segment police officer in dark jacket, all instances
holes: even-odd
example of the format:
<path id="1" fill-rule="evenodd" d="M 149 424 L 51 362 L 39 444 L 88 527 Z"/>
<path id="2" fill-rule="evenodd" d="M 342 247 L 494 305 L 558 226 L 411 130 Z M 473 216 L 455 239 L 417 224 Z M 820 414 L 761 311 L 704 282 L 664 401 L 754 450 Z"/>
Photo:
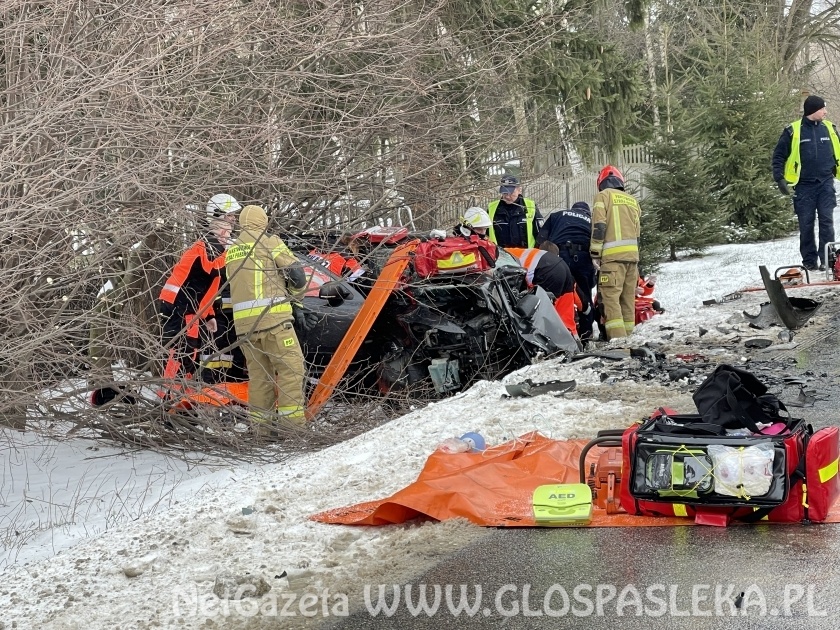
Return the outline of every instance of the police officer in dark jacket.
<path id="1" fill-rule="evenodd" d="M 591 209 L 586 202 L 579 201 L 573 204 L 571 209 L 555 212 L 548 216 L 538 234 L 539 242 L 547 240 L 558 246 L 560 256 L 569 267 L 577 285 L 578 293 L 583 305 L 583 311 L 580 315 L 579 333 L 582 340 L 591 339 L 595 318 L 592 299 L 592 295 L 595 284 L 595 270 L 589 251 L 591 232 Z"/>
<path id="2" fill-rule="evenodd" d="M 489 203 L 487 212 L 492 222 L 488 236 L 489 240 L 501 247 L 536 248 L 537 235 L 542 221 L 542 217 L 533 199 L 523 197 L 521 184 L 517 177 L 506 174 L 501 178 L 500 187 L 500 199 Z"/>
<path id="3" fill-rule="evenodd" d="M 834 235 L 833 214 L 836 203 L 834 180 L 840 160 L 840 144 L 835 126 L 826 119 L 826 105 L 822 98 L 811 94 L 803 104 L 803 118 L 792 123 L 784 129 L 774 151 L 772 165 L 774 178 L 782 193 L 787 194 L 794 190 L 793 200 L 794 210 L 798 218 L 800 231 L 800 249 L 803 265 L 810 270 L 825 269 L 825 244 L 835 240 Z M 815 246 L 814 229 L 815 219 L 818 219 L 819 249 Z"/>

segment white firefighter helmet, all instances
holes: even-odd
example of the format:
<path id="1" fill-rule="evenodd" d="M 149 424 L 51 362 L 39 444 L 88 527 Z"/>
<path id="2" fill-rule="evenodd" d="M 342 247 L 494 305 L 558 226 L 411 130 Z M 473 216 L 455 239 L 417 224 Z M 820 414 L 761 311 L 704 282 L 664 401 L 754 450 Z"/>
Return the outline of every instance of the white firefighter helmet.
<path id="1" fill-rule="evenodd" d="M 464 214 L 461 220 L 459 227 L 461 234 L 467 237 L 475 233 L 475 228 L 490 228 L 493 224 L 488 214 L 484 209 L 477 207 L 470 207 Z"/>
<path id="2" fill-rule="evenodd" d="M 463 217 L 462 222 L 465 226 L 475 228 L 487 228 L 491 227 L 492 223 L 488 214 L 484 209 L 477 207 L 470 207 L 465 213 Z"/>
<path id="3" fill-rule="evenodd" d="M 242 207 L 232 195 L 221 193 L 213 196 L 208 202 L 206 208 L 207 215 L 211 218 L 223 216 L 229 213 L 239 211 Z"/>

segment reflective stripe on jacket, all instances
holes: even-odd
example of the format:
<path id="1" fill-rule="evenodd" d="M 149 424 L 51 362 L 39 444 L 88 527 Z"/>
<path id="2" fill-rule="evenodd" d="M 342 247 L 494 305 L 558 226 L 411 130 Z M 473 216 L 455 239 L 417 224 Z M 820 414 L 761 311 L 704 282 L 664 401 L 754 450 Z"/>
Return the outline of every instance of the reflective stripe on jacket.
<path id="1" fill-rule="evenodd" d="M 800 179 L 801 171 L 801 155 L 800 151 L 802 120 L 801 119 L 791 123 L 792 134 L 790 154 L 785 162 L 784 173 L 784 177 L 787 182 L 792 185 L 796 185 Z M 833 123 L 823 119 L 822 124 L 825 126 L 832 145 L 834 155 L 835 165 L 840 164 L 840 141 L 836 132 Z"/>
<path id="2" fill-rule="evenodd" d="M 526 280 L 529 286 L 533 286 L 535 270 L 542 256 L 546 253 L 544 250 L 531 248 L 506 248 L 507 251 L 518 258 L 520 265 L 526 269 Z"/>
<path id="3" fill-rule="evenodd" d="M 203 240 L 198 240 L 185 251 L 167 279 L 158 298 L 163 302 L 168 303 L 185 313 L 199 313 L 205 318 L 214 315 L 212 304 L 220 285 L 220 269 L 224 264 L 224 254 L 214 259 L 210 259 L 207 243 Z"/>
<path id="4" fill-rule="evenodd" d="M 279 237 L 265 234 L 259 235 L 243 230 L 242 234 L 228 250 L 226 256 L 225 267 L 230 286 L 234 326 L 238 336 L 269 329 L 292 320 L 292 308 L 282 269 L 298 262 L 296 257 Z"/>
<path id="5" fill-rule="evenodd" d="M 640 220 L 641 210 L 638 203 L 634 197 L 620 190 L 607 188 L 596 195 L 593 210 L 593 218 L 592 239 L 590 245 L 590 254 L 594 257 L 600 257 L 602 263 L 610 261 L 631 262 L 639 262 L 638 240 L 640 233 Z"/>

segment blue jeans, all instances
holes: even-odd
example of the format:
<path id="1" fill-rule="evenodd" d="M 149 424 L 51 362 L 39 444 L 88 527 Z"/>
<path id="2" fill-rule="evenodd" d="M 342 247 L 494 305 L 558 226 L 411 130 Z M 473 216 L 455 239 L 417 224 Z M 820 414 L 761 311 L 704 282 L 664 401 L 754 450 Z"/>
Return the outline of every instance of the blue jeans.
<path id="1" fill-rule="evenodd" d="M 803 265 L 807 267 L 817 267 L 819 258 L 820 263 L 825 264 L 824 256 L 826 243 L 835 241 L 833 216 L 836 200 L 833 178 L 819 183 L 807 183 L 801 182 L 796 185 L 793 198 L 794 210 L 799 221 L 800 239 L 800 249 Z M 819 250 L 815 244 L 814 228 L 818 218 L 819 244 Z"/>

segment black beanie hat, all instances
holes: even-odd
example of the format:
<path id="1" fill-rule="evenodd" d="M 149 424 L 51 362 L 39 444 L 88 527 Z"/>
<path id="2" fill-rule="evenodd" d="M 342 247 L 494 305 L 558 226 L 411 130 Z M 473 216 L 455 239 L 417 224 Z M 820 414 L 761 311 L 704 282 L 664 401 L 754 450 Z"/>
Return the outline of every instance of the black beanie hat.
<path id="1" fill-rule="evenodd" d="M 814 95 L 810 95 L 805 99 L 803 106 L 804 116 L 808 116 L 818 111 L 826 106 L 825 101 L 821 97 Z"/>

